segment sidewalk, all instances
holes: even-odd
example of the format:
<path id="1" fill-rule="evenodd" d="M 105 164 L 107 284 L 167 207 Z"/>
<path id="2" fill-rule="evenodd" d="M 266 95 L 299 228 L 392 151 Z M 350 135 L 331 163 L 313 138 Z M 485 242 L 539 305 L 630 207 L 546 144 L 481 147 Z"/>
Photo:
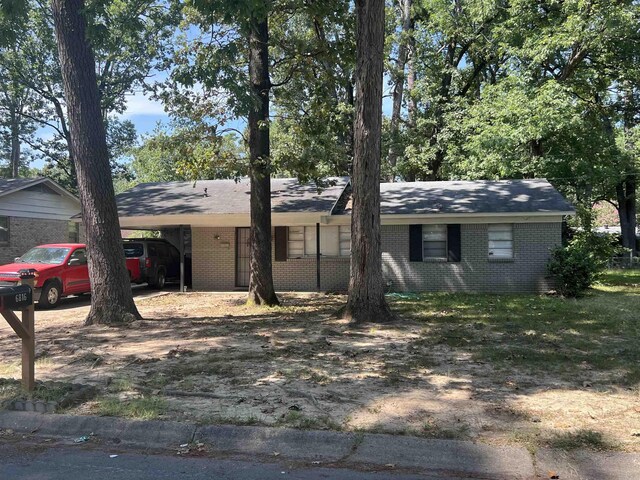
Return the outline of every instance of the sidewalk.
<path id="1" fill-rule="evenodd" d="M 539 449 L 534 456 L 523 447 L 499 447 L 460 441 L 427 439 L 405 436 L 314 431 L 264 427 L 206 426 L 175 422 L 126 420 L 108 417 L 76 416 L 0 411 L 0 430 L 11 430 L 17 434 L 27 434 L 64 439 L 72 443 L 73 439 L 91 434 L 93 439 L 103 445 L 129 446 L 133 448 L 178 450 L 181 445 L 198 442 L 203 443 L 211 454 L 241 455 L 256 458 L 284 459 L 318 465 L 392 469 L 404 469 L 444 478 L 517 479 L 549 479 L 554 472 L 560 480 L 586 479 L 601 480 L 640 480 L 640 454 L 587 452 L 583 451 L 569 453 Z"/>

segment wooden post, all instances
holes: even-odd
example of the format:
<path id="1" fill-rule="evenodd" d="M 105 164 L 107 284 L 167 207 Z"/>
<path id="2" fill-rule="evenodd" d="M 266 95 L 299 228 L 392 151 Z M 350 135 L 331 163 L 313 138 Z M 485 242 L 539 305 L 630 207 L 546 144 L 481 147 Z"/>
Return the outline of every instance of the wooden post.
<path id="1" fill-rule="evenodd" d="M 33 391 L 35 386 L 35 326 L 34 303 L 32 302 L 30 306 L 22 310 L 22 324 L 27 333 L 26 337 L 22 339 L 22 379 L 23 387 L 28 391 Z M 35 279 L 32 275 L 31 277 L 21 278 L 19 283 L 25 285 L 29 285 L 33 291 L 35 287 Z"/>
<path id="2" fill-rule="evenodd" d="M 180 264 L 180 292 L 185 292 L 185 256 L 184 233 L 184 226 L 180 224 L 179 231 L 179 242 Z"/>
<path id="3" fill-rule="evenodd" d="M 22 311 L 22 325 L 28 334 L 27 338 L 22 338 L 22 379 L 23 387 L 28 391 L 33 391 L 35 386 L 35 332 L 34 309 L 33 303 L 32 305 L 23 310 Z"/>
<path id="4" fill-rule="evenodd" d="M 316 274 L 317 290 L 320 291 L 321 289 L 321 269 L 320 262 L 321 256 L 320 233 L 320 223 L 316 223 Z"/>
<path id="5" fill-rule="evenodd" d="M 9 295 L 5 298 L 0 299 L 0 314 L 8 323 L 17 335 L 22 341 L 22 379 L 23 387 L 28 391 L 33 391 L 35 386 L 35 332 L 34 309 L 32 294 L 36 278 L 32 277 L 22 277 L 17 285 L 27 285 L 31 288 L 31 292 L 27 293 L 10 288 L 9 291 L 13 291 L 14 299 Z M 21 321 L 12 309 L 21 310 L 22 314 Z M 5 303 L 8 298 L 9 302 Z"/>

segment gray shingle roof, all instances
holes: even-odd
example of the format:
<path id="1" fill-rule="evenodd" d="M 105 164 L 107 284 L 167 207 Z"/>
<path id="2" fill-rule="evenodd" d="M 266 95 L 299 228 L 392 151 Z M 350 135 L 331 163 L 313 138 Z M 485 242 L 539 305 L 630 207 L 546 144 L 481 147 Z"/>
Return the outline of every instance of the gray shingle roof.
<path id="1" fill-rule="evenodd" d="M 37 184 L 43 180 L 43 178 L 18 178 L 14 179 L 0 179 L 0 196 L 12 191 L 19 190 L 27 187 L 33 184 Z"/>
<path id="2" fill-rule="evenodd" d="M 205 180 L 194 182 L 170 182 L 141 184 L 117 196 L 118 211 L 121 217 L 129 217 L 155 215 L 231 214 L 237 213 L 248 214 L 250 210 L 249 205 L 250 184 L 248 178 L 238 180 Z M 331 184 L 319 192 L 315 184 L 300 184 L 297 179 L 271 179 L 272 197 L 272 211 L 276 213 L 291 213 L 316 212 L 329 214 L 333 206 L 340 196 L 348 181 L 347 176 L 328 179 Z"/>
<path id="3" fill-rule="evenodd" d="M 381 184 L 381 214 L 444 214 L 501 213 L 505 214 L 571 212 L 575 210 L 554 187 L 545 179 L 528 180 L 480 181 L 401 182 Z"/>

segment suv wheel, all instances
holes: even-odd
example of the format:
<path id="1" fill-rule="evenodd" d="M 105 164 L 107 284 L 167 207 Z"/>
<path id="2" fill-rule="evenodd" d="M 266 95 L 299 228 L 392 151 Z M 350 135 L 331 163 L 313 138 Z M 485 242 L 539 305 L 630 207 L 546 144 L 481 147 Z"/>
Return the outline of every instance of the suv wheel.
<path id="1" fill-rule="evenodd" d="M 54 281 L 50 281 L 45 284 L 41 292 L 38 304 L 44 308 L 53 308 L 57 306 L 60 300 L 62 292 L 59 283 Z"/>
<path id="2" fill-rule="evenodd" d="M 158 271 L 154 280 L 150 285 L 154 288 L 160 290 L 164 288 L 166 281 L 166 275 L 163 269 L 158 270 Z"/>

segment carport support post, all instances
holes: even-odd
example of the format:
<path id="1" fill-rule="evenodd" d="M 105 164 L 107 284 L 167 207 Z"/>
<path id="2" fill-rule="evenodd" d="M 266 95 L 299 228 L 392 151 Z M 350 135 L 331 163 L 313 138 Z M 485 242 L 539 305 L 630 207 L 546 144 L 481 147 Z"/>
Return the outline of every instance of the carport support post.
<path id="1" fill-rule="evenodd" d="M 321 289 L 321 279 L 320 260 L 321 256 L 320 245 L 320 223 L 316 223 L 316 270 L 317 290 L 320 291 Z"/>
<path id="2" fill-rule="evenodd" d="M 180 224 L 179 231 L 179 241 L 180 263 L 180 292 L 184 292 L 185 288 L 185 262 L 184 258 L 185 254 L 184 237 L 184 226 Z"/>

